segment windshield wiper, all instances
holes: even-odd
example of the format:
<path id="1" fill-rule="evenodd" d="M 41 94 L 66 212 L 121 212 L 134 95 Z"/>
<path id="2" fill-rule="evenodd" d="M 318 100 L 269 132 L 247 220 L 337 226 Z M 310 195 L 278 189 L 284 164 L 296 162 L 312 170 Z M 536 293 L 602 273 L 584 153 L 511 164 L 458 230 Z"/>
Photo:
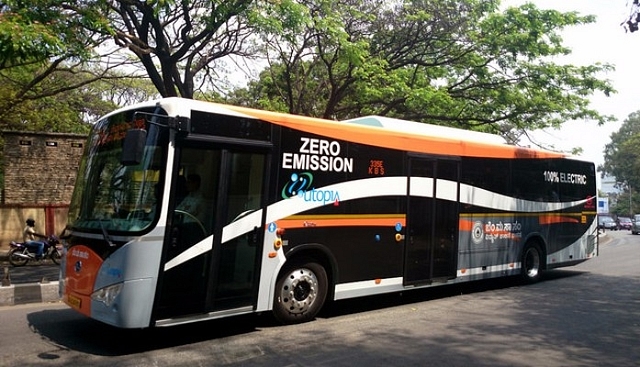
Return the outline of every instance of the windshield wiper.
<path id="1" fill-rule="evenodd" d="M 104 239 L 110 247 L 115 247 L 116 245 L 112 242 L 108 233 L 104 225 L 103 224 L 103 219 L 100 219 L 99 221 L 102 231 Z"/>

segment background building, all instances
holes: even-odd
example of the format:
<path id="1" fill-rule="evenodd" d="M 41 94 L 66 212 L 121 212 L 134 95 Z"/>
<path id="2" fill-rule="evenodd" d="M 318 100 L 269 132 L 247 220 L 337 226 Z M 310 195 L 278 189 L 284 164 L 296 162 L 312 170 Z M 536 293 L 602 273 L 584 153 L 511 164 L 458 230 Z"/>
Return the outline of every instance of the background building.
<path id="1" fill-rule="evenodd" d="M 79 164 L 86 140 L 86 135 L 54 133 L 31 133 L 3 131 L 4 144 L 4 185 L 0 197 L 0 250 L 7 250 L 10 240 L 22 240 L 22 232 L 27 218 L 31 217 L 36 220 L 36 229 L 39 233 L 60 235 L 67 223 L 67 215 Z"/>

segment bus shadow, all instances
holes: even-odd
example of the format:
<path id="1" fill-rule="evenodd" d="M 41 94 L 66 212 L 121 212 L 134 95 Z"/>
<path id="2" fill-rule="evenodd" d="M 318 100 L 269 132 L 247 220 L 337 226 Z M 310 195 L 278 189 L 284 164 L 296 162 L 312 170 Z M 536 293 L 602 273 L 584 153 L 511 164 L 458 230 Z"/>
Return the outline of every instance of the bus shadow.
<path id="1" fill-rule="evenodd" d="M 487 291 L 503 289 L 522 286 L 529 286 L 529 284 L 524 284 L 518 276 L 474 281 L 456 284 L 437 286 L 427 288 L 406 290 L 402 292 L 343 300 L 328 303 L 318 316 L 322 318 L 328 318 L 353 314 L 385 308 L 406 305 L 468 294 L 482 293 Z M 565 270 L 554 270 L 546 271 L 540 283 L 582 275 L 585 271 Z"/>
<path id="2" fill-rule="evenodd" d="M 58 347 L 61 351 L 70 350 L 93 355 L 106 356 L 122 356 L 201 342 L 250 333 L 257 331 L 257 315 L 248 315 L 162 328 L 136 329 L 120 329 L 85 317 L 70 309 L 48 310 L 28 314 L 27 319 L 31 330 Z"/>
<path id="3" fill-rule="evenodd" d="M 72 350 L 93 355 L 106 356 L 121 356 L 174 347 L 257 332 L 262 328 L 278 327 L 279 325 L 270 314 L 258 315 L 247 315 L 164 328 L 138 329 L 119 329 L 85 317 L 70 309 L 36 311 L 27 315 L 30 328 L 36 333 L 58 347 L 61 351 Z M 318 318 L 331 318 L 392 307 L 463 295 L 521 286 L 522 284 L 518 277 L 491 279 L 458 284 L 405 291 L 400 293 L 372 296 L 326 303 Z M 567 270 L 554 270 L 546 273 L 541 283 L 580 275 L 586 272 Z M 41 358 L 56 358 L 52 354 Z"/>

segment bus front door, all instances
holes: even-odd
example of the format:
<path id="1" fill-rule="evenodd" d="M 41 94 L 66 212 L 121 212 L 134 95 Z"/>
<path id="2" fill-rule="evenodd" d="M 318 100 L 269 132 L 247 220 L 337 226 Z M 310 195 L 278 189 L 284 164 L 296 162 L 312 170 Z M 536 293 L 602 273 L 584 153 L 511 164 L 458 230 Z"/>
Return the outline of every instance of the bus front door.
<path id="1" fill-rule="evenodd" d="M 405 236 L 404 286 L 425 284 L 455 278 L 456 272 L 459 202 L 459 162 L 454 160 L 422 158 L 412 157 L 409 162 L 409 181 L 407 211 L 407 226 Z"/>
<path id="2" fill-rule="evenodd" d="M 266 154 L 252 151 L 213 148 L 208 144 L 192 143 L 178 150 L 178 166 L 174 174 L 171 202 L 170 223 L 165 242 L 164 270 L 161 275 L 161 285 L 156 310 L 156 319 L 167 319 L 237 308 L 252 307 L 255 303 L 261 234 L 262 223 L 260 219 L 245 233 L 233 236 L 226 235 L 224 231 L 235 221 L 241 220 L 246 215 L 261 208 L 265 178 Z"/>

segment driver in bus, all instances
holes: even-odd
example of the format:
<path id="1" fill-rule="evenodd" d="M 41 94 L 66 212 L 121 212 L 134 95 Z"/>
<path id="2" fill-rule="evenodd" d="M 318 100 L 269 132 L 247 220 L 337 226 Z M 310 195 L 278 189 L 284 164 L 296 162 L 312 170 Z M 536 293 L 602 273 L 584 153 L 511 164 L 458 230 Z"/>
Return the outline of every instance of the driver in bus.
<path id="1" fill-rule="evenodd" d="M 184 211 L 194 216 L 202 223 L 204 223 L 205 209 L 205 200 L 200 190 L 201 178 L 198 174 L 189 174 L 186 179 L 187 194 L 177 207 L 178 210 Z"/>

